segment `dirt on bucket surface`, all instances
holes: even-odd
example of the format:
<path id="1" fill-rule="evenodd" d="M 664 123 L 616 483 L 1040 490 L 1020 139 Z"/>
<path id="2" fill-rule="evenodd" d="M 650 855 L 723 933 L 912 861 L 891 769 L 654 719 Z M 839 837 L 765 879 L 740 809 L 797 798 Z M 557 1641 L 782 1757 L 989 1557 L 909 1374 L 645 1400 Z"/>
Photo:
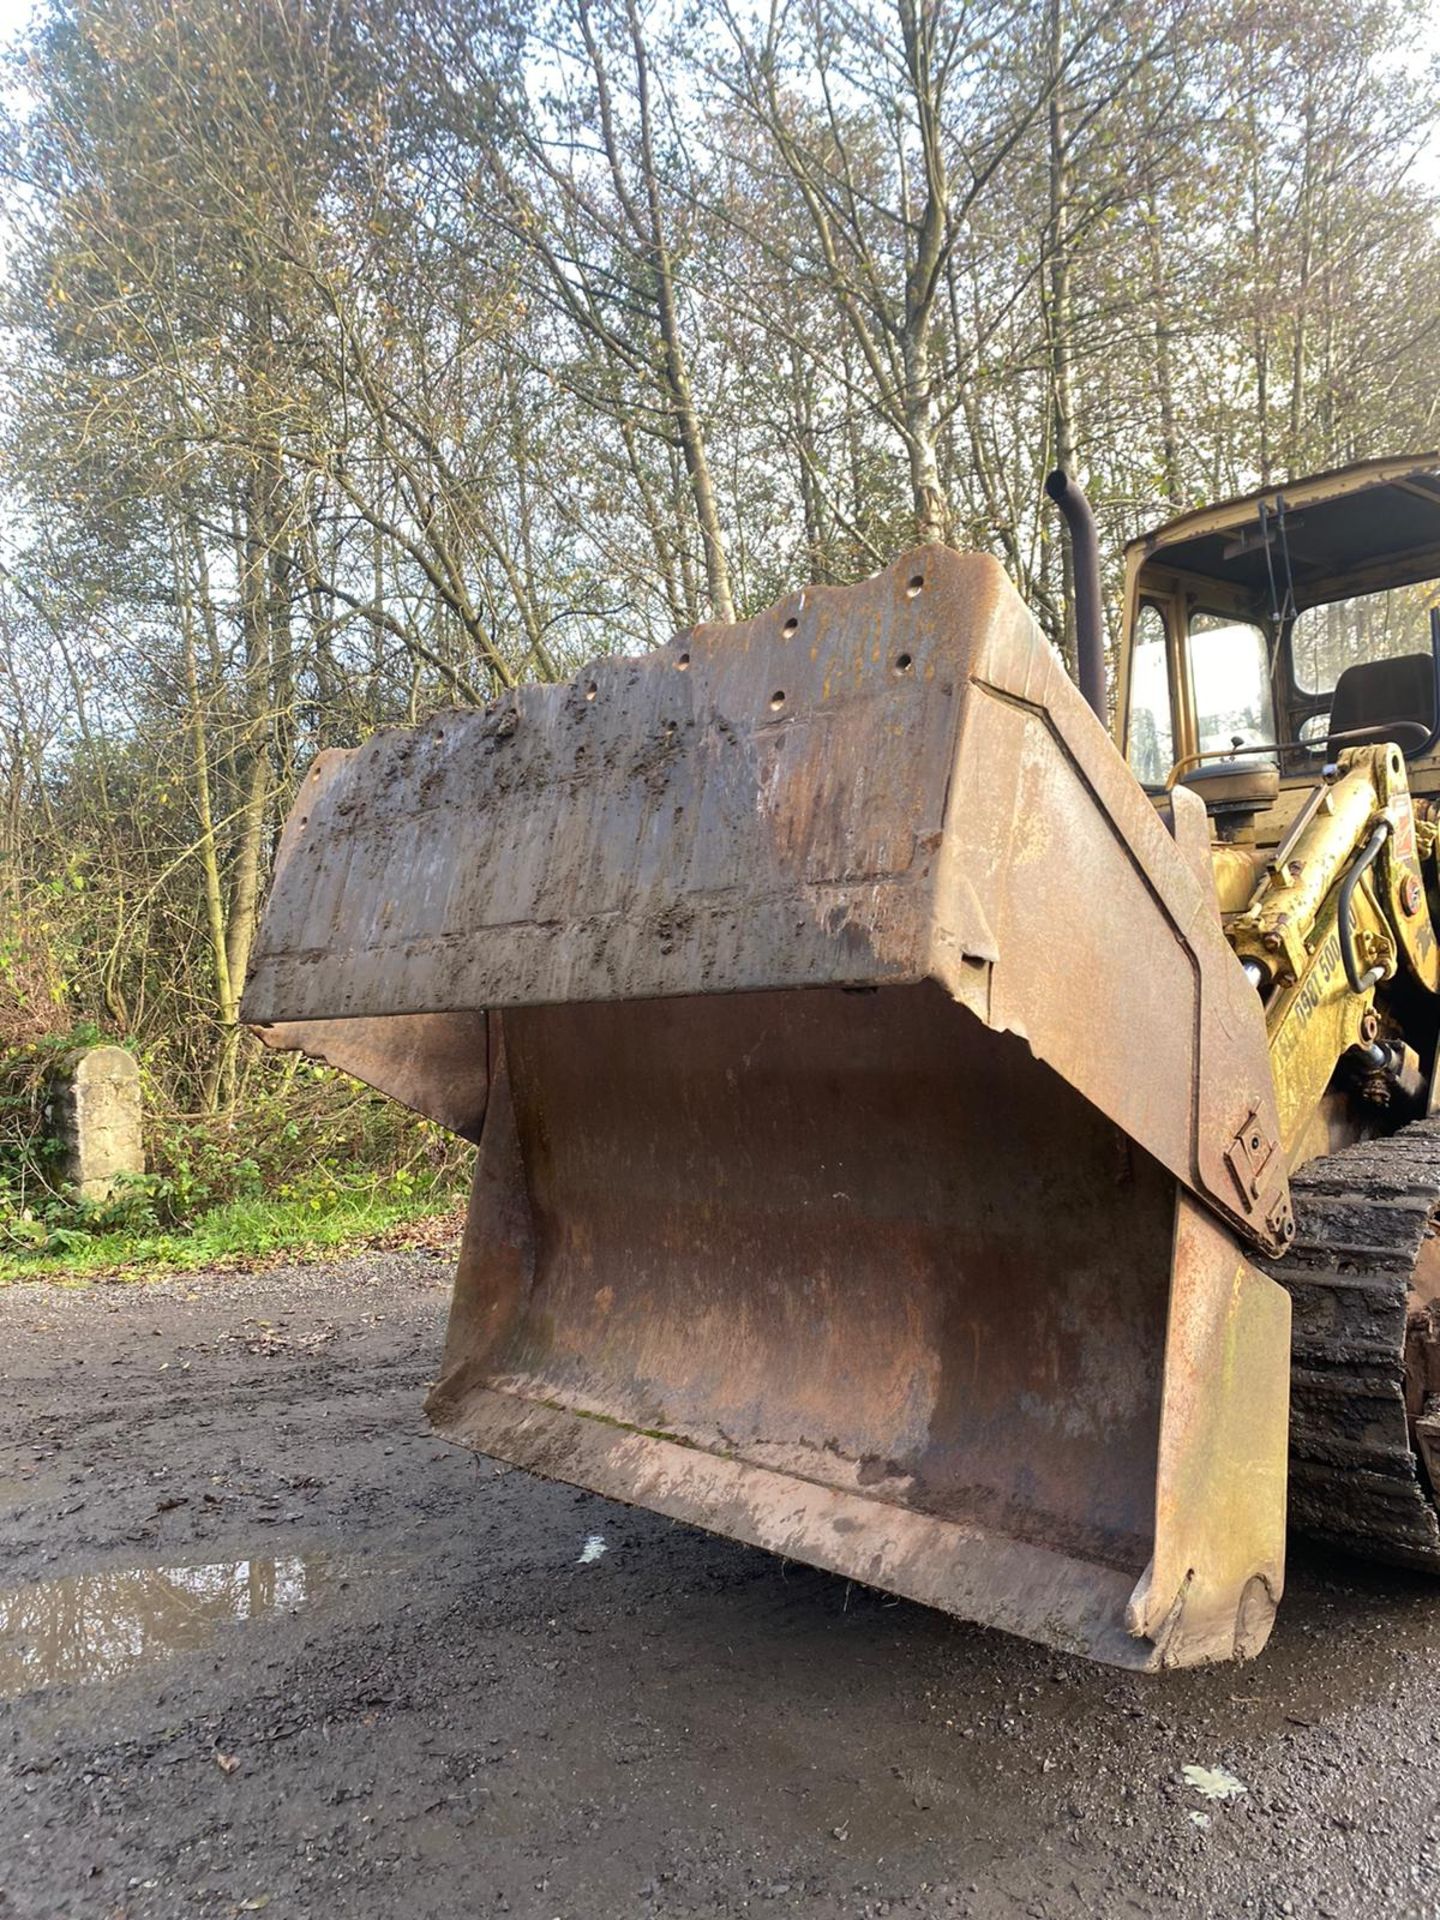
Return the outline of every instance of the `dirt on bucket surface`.
<path id="1" fill-rule="evenodd" d="M 68 1290 L 29 1285 L 0 1290 L 0 1716 L 6 1786 L 0 1805 L 0 1917 L 427 1916 L 914 1915 L 1440 1915 L 1440 1589 L 1420 1579 L 1297 1556 L 1274 1639 L 1257 1664 L 1153 1679 L 1102 1670 L 446 1447 L 426 1430 L 420 1400 L 438 1362 L 450 1268 L 424 1253 L 383 1253 L 267 1273 Z"/>

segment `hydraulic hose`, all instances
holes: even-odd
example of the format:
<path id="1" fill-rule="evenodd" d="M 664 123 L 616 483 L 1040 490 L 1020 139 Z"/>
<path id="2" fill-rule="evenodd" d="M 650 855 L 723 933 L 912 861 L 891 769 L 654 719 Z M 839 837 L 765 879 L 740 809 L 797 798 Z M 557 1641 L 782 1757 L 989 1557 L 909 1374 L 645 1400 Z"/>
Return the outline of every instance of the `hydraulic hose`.
<path id="1" fill-rule="evenodd" d="M 1373 863 L 1391 830 L 1391 822 L 1382 819 L 1372 831 L 1364 847 L 1341 882 L 1338 905 L 1338 928 L 1342 958 L 1349 986 L 1356 995 L 1363 994 L 1385 976 L 1384 966 L 1376 965 L 1361 974 L 1356 953 L 1351 912 L 1353 895 L 1358 882 Z"/>

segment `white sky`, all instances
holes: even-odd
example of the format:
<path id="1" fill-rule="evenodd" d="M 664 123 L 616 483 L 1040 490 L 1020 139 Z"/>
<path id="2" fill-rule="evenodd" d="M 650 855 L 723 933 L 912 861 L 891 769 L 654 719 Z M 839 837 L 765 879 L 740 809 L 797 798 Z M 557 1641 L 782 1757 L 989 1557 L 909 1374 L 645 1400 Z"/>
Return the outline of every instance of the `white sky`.
<path id="1" fill-rule="evenodd" d="M 36 9 L 36 0 L 0 0 L 0 48 L 11 41 Z M 1427 151 L 1422 160 L 1424 171 L 1434 186 L 1440 190 L 1440 110 L 1438 110 L 1428 136 Z M 1421 53 L 1440 61 L 1440 0 L 1428 0 L 1429 21 L 1421 42 Z"/>
<path id="2" fill-rule="evenodd" d="M 34 0 L 0 0 L 0 44 L 8 42 L 24 24 L 34 9 Z M 1440 57 L 1440 0 L 1430 0 L 1431 19 L 1426 38 L 1426 44 L 1431 54 Z M 1437 155 L 1437 168 L 1440 168 L 1440 155 Z"/>
<path id="3" fill-rule="evenodd" d="M 35 0 L 0 0 L 0 45 L 9 42 L 23 26 L 35 8 Z M 1422 45 L 1433 57 L 1440 58 L 1440 0 L 1429 0 L 1430 19 Z M 1440 185 L 1440 117 L 1431 135 L 1430 167 Z"/>

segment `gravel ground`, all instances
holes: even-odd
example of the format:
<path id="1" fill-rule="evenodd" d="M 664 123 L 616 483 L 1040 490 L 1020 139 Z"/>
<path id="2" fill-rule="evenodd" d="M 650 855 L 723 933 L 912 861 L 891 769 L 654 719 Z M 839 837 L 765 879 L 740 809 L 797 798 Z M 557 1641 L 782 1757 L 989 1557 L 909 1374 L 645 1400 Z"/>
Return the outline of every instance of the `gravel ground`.
<path id="1" fill-rule="evenodd" d="M 1256 1665 L 1154 1680 L 1101 1670 L 441 1446 L 426 1430 L 419 1405 L 439 1352 L 449 1270 L 438 1258 L 390 1252 L 251 1276 L 195 1276 L 149 1285 L 0 1289 L 0 1490 L 1 1916 L 394 1916 L 913 1915 L 1440 1915 L 1440 1592 L 1419 1580 L 1295 1557 L 1276 1635 Z M 1228 1768 L 1247 1788 L 1237 1799 L 1208 1803 L 1181 1777 L 1186 1763 Z"/>

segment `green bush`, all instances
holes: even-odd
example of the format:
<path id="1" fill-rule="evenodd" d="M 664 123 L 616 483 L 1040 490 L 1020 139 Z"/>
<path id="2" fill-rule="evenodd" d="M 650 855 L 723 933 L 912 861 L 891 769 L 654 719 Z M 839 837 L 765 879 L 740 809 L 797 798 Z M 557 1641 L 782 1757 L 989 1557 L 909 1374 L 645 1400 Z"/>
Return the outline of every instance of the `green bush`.
<path id="1" fill-rule="evenodd" d="M 0 1050 L 0 1233 L 23 1239 L 41 1239 L 56 1207 L 69 1207 L 63 1176 L 63 1144 L 54 1115 L 53 1082 L 74 1052 L 99 1043 L 99 1032 L 87 1023 L 68 1032 L 15 1043 Z"/>
<path id="2" fill-rule="evenodd" d="M 186 1233 L 218 1249 L 265 1251 L 272 1236 L 264 1216 L 289 1245 L 302 1225 L 350 1219 L 363 1231 L 376 1207 L 389 1219 L 449 1204 L 462 1190 L 470 1150 L 437 1128 L 332 1069 L 296 1058 L 257 1054 L 247 1065 L 241 1101 L 227 1114 L 184 1114 L 165 1108 L 142 1057 L 147 1173 L 120 1179 L 109 1198 L 87 1201 L 64 1179 L 61 1140 L 54 1126 L 52 1088 L 69 1055 L 101 1038 L 89 1027 L 0 1051 L 0 1259 L 10 1266 L 106 1251 L 120 1258 L 131 1245 L 140 1259 L 151 1244 L 163 1239 L 168 1258 Z"/>

